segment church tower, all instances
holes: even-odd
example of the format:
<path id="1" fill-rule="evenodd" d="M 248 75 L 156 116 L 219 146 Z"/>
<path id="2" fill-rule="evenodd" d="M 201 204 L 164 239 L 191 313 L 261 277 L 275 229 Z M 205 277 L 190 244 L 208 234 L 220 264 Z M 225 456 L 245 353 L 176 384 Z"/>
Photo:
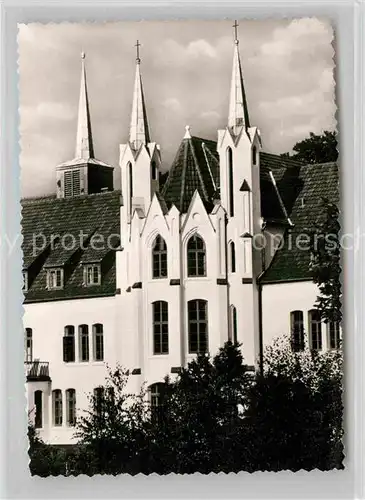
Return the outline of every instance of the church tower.
<path id="1" fill-rule="evenodd" d="M 255 250 L 257 238 L 261 233 L 260 162 L 259 156 L 260 146 L 260 135 L 258 129 L 250 124 L 239 51 L 239 42 L 237 32 L 238 23 L 234 22 L 234 36 L 233 63 L 229 102 L 228 123 L 226 128 L 218 131 L 218 141 L 217 148 L 220 159 L 220 189 L 221 203 L 227 214 L 227 258 L 228 266 L 227 273 L 229 288 L 230 337 L 242 343 L 244 356 L 249 364 L 254 364 L 259 352 L 258 335 L 258 300 L 256 279 L 261 271 L 261 250 Z"/>
<path id="2" fill-rule="evenodd" d="M 125 224 L 130 224 L 135 209 L 138 209 L 140 215 L 145 216 L 151 203 L 154 192 L 159 191 L 159 171 L 161 162 L 159 145 L 151 141 L 146 110 L 144 94 L 140 69 L 141 63 L 139 50 L 141 45 L 137 39 L 136 47 L 137 51 L 135 79 L 134 85 L 130 126 L 129 139 L 128 143 L 120 145 L 120 158 L 122 193 L 123 198 L 122 221 L 122 228 L 126 229 Z"/>
<path id="3" fill-rule="evenodd" d="M 58 165 L 56 169 L 57 183 L 57 198 L 65 198 L 96 193 L 106 191 L 113 190 L 113 167 L 102 162 L 96 159 L 94 155 L 94 151 L 90 115 L 85 64 L 85 53 L 81 53 L 81 78 L 78 113 L 75 155 L 74 159 Z"/>

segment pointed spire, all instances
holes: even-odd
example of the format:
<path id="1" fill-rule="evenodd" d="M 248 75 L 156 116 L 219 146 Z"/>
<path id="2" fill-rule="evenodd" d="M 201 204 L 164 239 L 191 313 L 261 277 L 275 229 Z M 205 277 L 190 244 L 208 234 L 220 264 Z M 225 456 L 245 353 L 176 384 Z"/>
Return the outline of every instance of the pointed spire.
<path id="1" fill-rule="evenodd" d="M 140 55 L 139 50 L 140 44 L 137 39 L 136 47 L 137 51 L 136 60 L 136 70 L 134 87 L 132 111 L 130 130 L 130 143 L 135 150 L 138 150 L 142 144 L 148 144 L 150 141 L 148 125 L 144 97 L 142 82 L 140 71 Z"/>
<path id="2" fill-rule="evenodd" d="M 81 54 L 82 67 L 81 72 L 81 79 L 79 103 L 76 146 L 75 158 L 89 159 L 94 157 L 93 143 L 90 118 L 88 96 L 87 89 L 85 65 L 85 54 L 83 51 Z"/>
<path id="3" fill-rule="evenodd" d="M 235 39 L 234 40 L 234 50 L 232 74 L 229 111 L 228 126 L 232 129 L 234 134 L 237 135 L 240 131 L 242 127 L 246 128 L 250 127 L 248 109 L 246 100 L 239 52 L 239 43 L 237 31 L 238 24 L 236 20 L 233 26 Z"/>

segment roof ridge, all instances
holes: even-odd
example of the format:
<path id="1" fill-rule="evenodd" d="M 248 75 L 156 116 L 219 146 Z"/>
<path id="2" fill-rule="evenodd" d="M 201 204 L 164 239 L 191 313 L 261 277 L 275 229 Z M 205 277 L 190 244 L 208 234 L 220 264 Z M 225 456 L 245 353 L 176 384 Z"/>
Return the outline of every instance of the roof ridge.
<path id="1" fill-rule="evenodd" d="M 20 199 L 20 203 L 50 202 L 57 201 L 71 202 L 71 200 L 75 200 L 86 199 L 93 197 L 99 196 L 103 196 L 115 194 L 120 194 L 121 190 L 112 189 L 114 190 L 105 191 L 96 193 L 83 194 L 77 197 L 57 198 L 56 194 L 48 195 L 44 196 L 24 197 Z"/>
<path id="2" fill-rule="evenodd" d="M 189 143 L 191 140 L 190 148 L 191 146 L 191 151 L 193 156 L 195 167 L 198 174 L 199 179 L 202 189 L 204 193 L 204 197 L 208 202 L 209 198 L 203 178 L 200 168 L 199 163 L 196 156 L 195 148 L 193 143 L 190 138 Z"/>

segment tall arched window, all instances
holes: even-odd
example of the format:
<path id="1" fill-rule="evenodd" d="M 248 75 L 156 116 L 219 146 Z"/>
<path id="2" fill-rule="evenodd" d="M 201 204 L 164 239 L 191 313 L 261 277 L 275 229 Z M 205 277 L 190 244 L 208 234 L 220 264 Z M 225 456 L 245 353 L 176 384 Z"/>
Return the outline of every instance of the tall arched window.
<path id="1" fill-rule="evenodd" d="M 167 265 L 167 246 L 165 241 L 159 234 L 155 240 L 152 249 L 152 260 L 153 260 L 152 264 L 153 278 L 165 278 L 168 276 Z"/>
<path id="2" fill-rule="evenodd" d="M 237 320 L 237 311 L 235 306 L 231 305 L 231 325 L 232 337 L 232 341 L 234 344 L 238 342 Z"/>
<path id="3" fill-rule="evenodd" d="M 339 349 L 340 345 L 340 323 L 336 321 L 329 321 L 327 324 L 327 331 L 328 345 L 330 349 Z"/>
<path id="4" fill-rule="evenodd" d="M 79 326 L 79 357 L 80 361 L 84 362 L 88 362 L 89 360 L 89 330 L 88 325 L 84 324 Z"/>
<path id="5" fill-rule="evenodd" d="M 157 301 L 152 304 L 153 313 L 153 354 L 168 354 L 168 303 L 165 301 Z"/>
<path id="6" fill-rule="evenodd" d="M 236 261 L 235 248 L 235 244 L 234 242 L 230 242 L 229 246 L 230 252 L 230 271 L 231 273 L 235 273 L 236 271 Z"/>
<path id="7" fill-rule="evenodd" d="M 74 362 L 75 360 L 75 331 L 74 326 L 70 325 L 66 325 L 64 330 L 63 345 L 63 358 L 64 362 Z"/>
<path id="8" fill-rule="evenodd" d="M 198 234 L 194 234 L 189 240 L 187 246 L 187 257 L 188 277 L 199 277 L 206 276 L 206 251 L 205 244 L 203 240 Z"/>
<path id="9" fill-rule="evenodd" d="M 128 172 L 128 183 L 129 197 L 128 201 L 129 207 L 128 205 L 129 210 L 130 218 L 132 218 L 132 208 L 133 188 L 133 172 L 132 165 L 129 161 L 127 170 Z"/>
<path id="10" fill-rule="evenodd" d="M 30 328 L 26 328 L 25 331 L 25 361 L 28 362 L 32 362 L 33 347 L 32 334 L 32 329 Z"/>
<path id="11" fill-rule="evenodd" d="M 38 390 L 34 392 L 34 403 L 35 413 L 34 424 L 35 428 L 42 428 L 42 418 L 43 410 L 42 391 Z"/>
<path id="12" fill-rule="evenodd" d="M 163 414 L 163 393 L 164 383 L 155 383 L 149 387 L 150 398 L 151 410 L 151 418 L 154 420 L 161 421 Z"/>
<path id="13" fill-rule="evenodd" d="M 252 163 L 253 165 L 257 165 L 257 147 L 255 146 L 253 146 L 252 151 Z"/>
<path id="14" fill-rule="evenodd" d="M 99 386 L 94 389 L 93 397 L 93 401 L 94 411 L 96 415 L 101 416 L 103 412 L 104 400 L 104 394 L 105 390 L 103 386 Z"/>
<path id="15" fill-rule="evenodd" d="M 312 310 L 308 312 L 309 318 L 309 330 L 310 346 L 312 350 L 322 350 L 322 325 L 320 312 L 317 310 Z"/>
<path id="16" fill-rule="evenodd" d="M 52 395 L 53 417 L 53 425 L 56 426 L 61 426 L 62 424 L 63 409 L 62 406 L 62 394 L 61 390 L 57 389 L 52 391 Z"/>
<path id="17" fill-rule="evenodd" d="M 94 361 L 103 361 L 104 359 L 104 351 L 103 330 L 103 325 L 101 324 L 94 324 L 93 327 L 93 345 Z"/>
<path id="18" fill-rule="evenodd" d="M 157 169 L 156 162 L 154 161 L 152 161 L 151 166 L 151 176 L 152 180 L 157 180 Z"/>
<path id="19" fill-rule="evenodd" d="M 75 389 L 67 389 L 66 392 L 66 422 L 68 426 L 75 426 L 76 422 L 76 394 Z"/>
<path id="20" fill-rule="evenodd" d="M 291 336 L 292 350 L 295 352 L 304 351 L 304 330 L 303 315 L 303 311 L 296 310 L 298 311 L 292 311 L 290 315 L 291 315 Z"/>
<path id="21" fill-rule="evenodd" d="M 232 218 L 234 215 L 234 190 L 233 169 L 233 157 L 232 150 L 229 146 L 227 149 L 227 164 L 228 178 L 229 200 L 229 214 Z"/>
<path id="22" fill-rule="evenodd" d="M 208 317 L 207 302 L 206 300 L 196 299 L 188 302 L 188 331 L 189 353 L 204 353 L 208 351 Z"/>

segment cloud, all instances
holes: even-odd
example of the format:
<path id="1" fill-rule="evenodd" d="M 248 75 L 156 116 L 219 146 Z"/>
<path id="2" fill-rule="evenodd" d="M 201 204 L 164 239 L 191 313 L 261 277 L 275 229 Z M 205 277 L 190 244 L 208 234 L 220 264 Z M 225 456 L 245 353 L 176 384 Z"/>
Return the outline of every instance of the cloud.
<path id="1" fill-rule="evenodd" d="M 163 103 L 163 106 L 169 110 L 173 111 L 175 113 L 179 113 L 182 111 L 182 107 L 180 102 L 177 98 L 173 97 L 169 97 L 171 98 L 167 98 Z"/>
<path id="2" fill-rule="evenodd" d="M 179 21 L 160 22 L 144 22 L 31 24 L 19 26 L 19 45 L 22 191 L 26 195 L 39 195 L 54 190 L 55 166 L 73 157 L 76 137 L 76 120 L 80 82 L 80 51 L 85 50 L 87 57 L 86 66 L 93 135 L 96 157 L 117 167 L 119 145 L 128 139 L 135 67 L 135 39 L 141 40 L 141 67 L 151 139 L 161 144 L 163 167 L 169 169 L 184 134 L 184 126 L 190 123 L 192 133 L 216 141 L 218 128 L 225 127 L 227 120 L 233 46 L 231 21 Z M 249 20 L 240 22 L 240 51 L 251 124 L 260 128 L 265 150 L 276 153 L 290 151 L 295 143 L 311 132 L 318 133 L 335 128 L 332 30 L 330 22 L 309 18 L 293 20 Z"/>

